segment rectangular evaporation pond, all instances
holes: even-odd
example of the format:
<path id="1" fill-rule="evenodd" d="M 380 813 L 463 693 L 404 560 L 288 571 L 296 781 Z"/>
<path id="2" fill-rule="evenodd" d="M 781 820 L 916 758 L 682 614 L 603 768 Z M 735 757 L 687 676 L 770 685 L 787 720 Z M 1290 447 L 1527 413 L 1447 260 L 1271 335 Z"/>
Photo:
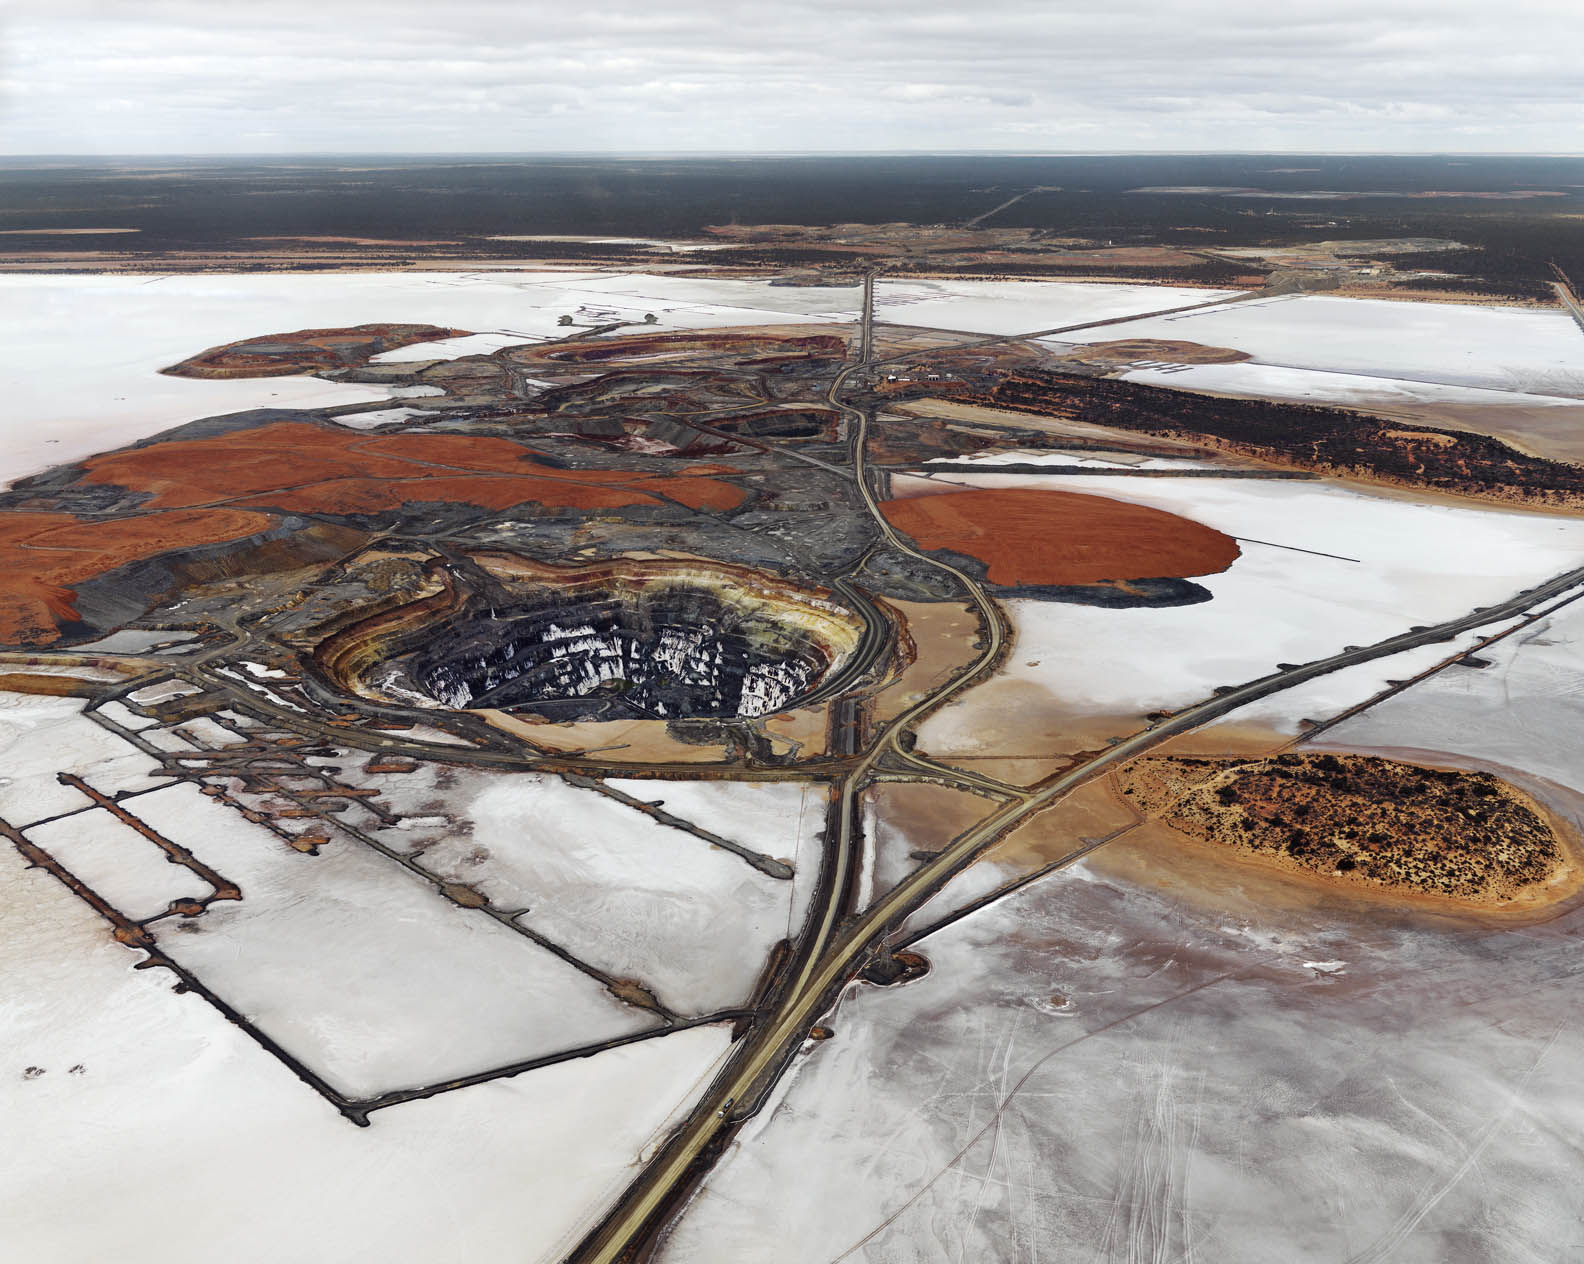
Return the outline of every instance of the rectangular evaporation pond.
<path id="1" fill-rule="evenodd" d="M 210 885 L 183 865 L 172 863 L 154 843 L 104 809 L 94 809 L 28 829 L 28 838 L 51 853 L 62 865 L 133 920 L 140 921 L 164 912 L 174 899 L 202 898 L 213 893 Z M 126 806 L 135 813 L 138 799 L 132 799 Z"/>
<path id="2" fill-rule="evenodd" d="M 9 713 L 13 721 L 25 715 L 28 726 L 25 740 L 7 749 L 4 766 L 0 768 L 0 816 L 20 827 L 45 818 L 84 807 L 88 802 L 81 792 L 56 780 L 60 771 L 75 772 L 104 794 L 149 788 L 167 783 L 154 760 L 121 738 L 81 714 L 82 702 L 69 699 L 32 699 L 24 712 Z"/>
<path id="3" fill-rule="evenodd" d="M 469 800 L 470 834 L 448 837 L 425 850 L 425 863 L 474 886 L 505 908 L 526 909 L 518 921 L 614 976 L 640 979 L 673 1013 L 694 1016 L 749 1003 L 766 957 L 787 933 L 794 883 L 761 874 L 740 858 L 680 830 L 661 825 L 627 806 L 556 779 L 513 774 L 492 778 L 487 790 Z M 719 804 L 739 809 L 693 816 L 702 824 L 756 844 L 767 839 L 791 857 L 797 849 L 782 842 L 799 821 L 796 808 L 770 829 L 744 830 L 755 818 L 742 797 L 716 795 Z M 708 796 L 681 792 L 674 797 L 684 810 L 711 806 Z M 656 782 L 626 783 L 627 793 L 658 798 Z M 784 812 L 792 803 L 784 792 L 765 796 Z M 664 785 L 668 804 L 676 786 Z"/>
<path id="4" fill-rule="evenodd" d="M 242 901 L 219 903 L 180 930 L 161 928 L 160 947 L 299 1059 L 348 1096 L 361 1097 L 438 1082 L 611 1039 L 658 1025 L 653 1015 L 618 1002 L 602 985 L 484 913 L 452 904 L 427 882 L 357 841 L 338 835 L 316 857 L 295 851 L 267 830 L 185 784 L 136 799 L 138 815 L 241 886 Z"/>

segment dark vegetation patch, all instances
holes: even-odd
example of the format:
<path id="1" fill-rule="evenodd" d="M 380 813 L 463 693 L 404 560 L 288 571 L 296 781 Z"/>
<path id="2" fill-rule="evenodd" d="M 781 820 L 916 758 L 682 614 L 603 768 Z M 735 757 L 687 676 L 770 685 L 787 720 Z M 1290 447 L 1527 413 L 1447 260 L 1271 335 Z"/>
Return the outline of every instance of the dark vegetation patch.
<path id="1" fill-rule="evenodd" d="M 1584 491 L 1584 466 L 1532 457 L 1490 436 L 1399 423 L 1347 410 L 1318 406 L 1207 396 L 1116 380 L 1023 369 L 980 395 L 978 403 L 1196 443 L 1210 440 L 1225 450 L 1323 472 L 1521 502 L 1576 502 Z"/>
<path id="2" fill-rule="evenodd" d="M 1143 760 L 1118 774 L 1124 793 L 1183 833 L 1273 858 L 1308 871 L 1436 895 L 1481 899 L 1509 899 L 1522 888 L 1551 878 L 1564 857 L 1545 815 L 1522 793 L 1489 773 L 1427 768 L 1374 756 L 1286 754 L 1258 759 L 1159 758 Z"/>
<path id="3" fill-rule="evenodd" d="M 1553 293 L 1546 281 L 1525 279 L 1501 280 L 1480 276 L 1412 276 L 1393 279 L 1393 288 L 1465 296 L 1472 299 L 1485 299 L 1535 301 L 1550 301 Z"/>
<path id="4" fill-rule="evenodd" d="M 1000 271 L 1010 277 L 1062 279 L 1168 280 L 1174 284 L 1217 288 L 1247 286 L 1252 274 L 1256 286 L 1259 280 L 1256 265 L 1250 262 L 1231 263 L 1215 259 L 1208 259 L 1186 266 L 1156 265 L 1152 266 L 1118 265 L 1097 261 L 1091 265 L 1078 260 L 1071 264 L 1043 264 L 998 257 L 993 262 L 929 263 L 928 271 L 945 275 L 961 274 L 982 277 Z"/>

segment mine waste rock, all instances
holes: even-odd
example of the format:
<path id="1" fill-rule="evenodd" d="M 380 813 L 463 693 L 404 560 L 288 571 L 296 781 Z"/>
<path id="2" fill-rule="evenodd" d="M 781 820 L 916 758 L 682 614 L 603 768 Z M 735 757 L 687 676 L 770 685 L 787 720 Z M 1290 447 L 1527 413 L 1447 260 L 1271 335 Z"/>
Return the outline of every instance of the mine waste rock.
<path id="1" fill-rule="evenodd" d="M 713 719 L 760 716 L 786 709 L 829 680 L 846 664 L 865 637 L 864 620 L 821 592 L 802 589 L 754 571 L 722 564 L 627 561 L 577 568 L 555 568 L 494 554 L 480 559 L 490 582 L 468 588 L 448 574 L 436 594 L 358 621 L 323 642 L 314 654 L 321 671 L 344 689 L 376 700 L 459 710 L 505 709 L 560 722 L 629 719 Z"/>

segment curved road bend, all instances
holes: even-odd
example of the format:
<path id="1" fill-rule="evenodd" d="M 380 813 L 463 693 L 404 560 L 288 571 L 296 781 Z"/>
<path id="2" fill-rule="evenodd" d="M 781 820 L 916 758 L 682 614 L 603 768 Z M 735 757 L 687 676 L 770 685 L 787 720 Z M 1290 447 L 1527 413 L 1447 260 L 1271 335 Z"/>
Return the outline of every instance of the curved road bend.
<path id="1" fill-rule="evenodd" d="M 811 911 L 771 1023 L 752 1032 L 711 1089 L 644 1172 L 568 1258 L 581 1264 L 618 1260 L 627 1254 L 691 1177 L 696 1160 L 716 1141 L 720 1130 L 736 1128 L 731 1106 L 746 1102 L 756 1086 L 767 1092 L 802 1040 L 797 1028 L 810 996 L 826 991 L 832 940 L 837 933 L 860 842 L 858 796 L 879 760 L 890 750 L 908 758 L 898 739 L 918 720 L 975 681 L 998 661 L 1010 633 L 1003 614 L 970 576 L 922 552 L 895 531 L 881 513 L 866 476 L 865 453 L 870 415 L 839 398 L 848 378 L 873 364 L 873 288 L 875 269 L 864 276 L 860 356 L 837 375 L 827 393 L 827 401 L 849 419 L 852 471 L 866 508 L 889 546 L 953 576 L 966 589 L 981 616 L 986 641 L 978 657 L 947 683 L 892 719 L 870 744 L 868 751 L 845 771 L 835 786 L 825 870 L 820 876 L 819 907 Z"/>

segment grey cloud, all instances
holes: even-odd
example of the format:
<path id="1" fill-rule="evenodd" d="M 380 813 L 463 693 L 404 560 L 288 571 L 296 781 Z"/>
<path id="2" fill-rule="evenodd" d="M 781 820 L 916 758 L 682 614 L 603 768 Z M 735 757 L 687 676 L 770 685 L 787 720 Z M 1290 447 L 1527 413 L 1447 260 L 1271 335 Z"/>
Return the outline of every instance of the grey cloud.
<path id="1" fill-rule="evenodd" d="M 503 0 L 257 0 L 247 5 L 200 0 L 16 0 L 0 14 L 0 150 L 11 152 L 582 150 L 1223 148 L 1575 150 L 1584 120 L 1573 56 L 1584 30 L 1581 6 L 1544 0 L 1323 0 L 1300 9 L 1263 0 L 989 0 L 976 6 L 932 0 L 813 0 L 784 4 L 614 0 L 589 6 Z"/>

